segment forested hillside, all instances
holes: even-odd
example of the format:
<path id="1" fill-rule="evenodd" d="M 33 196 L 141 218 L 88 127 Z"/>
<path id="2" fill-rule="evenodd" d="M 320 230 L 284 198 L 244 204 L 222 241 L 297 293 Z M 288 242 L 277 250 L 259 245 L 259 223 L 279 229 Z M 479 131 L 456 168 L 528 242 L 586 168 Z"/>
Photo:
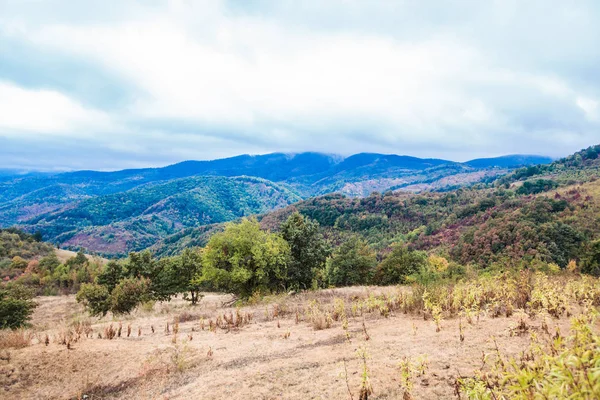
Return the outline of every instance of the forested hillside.
<path id="1" fill-rule="evenodd" d="M 110 255 L 121 255 L 150 246 L 162 239 L 175 244 L 171 251 L 205 241 L 206 235 L 191 230 L 200 226 L 199 231 L 210 230 L 213 224 L 235 219 L 245 215 L 268 212 L 308 197 L 336 192 L 353 197 L 364 197 L 375 191 L 389 191 L 420 192 L 430 190 L 447 190 L 492 180 L 515 167 L 540 162 L 550 162 L 547 158 L 535 156 L 510 156 L 492 159 L 481 159 L 466 163 L 394 155 L 360 154 L 344 157 L 315 153 L 286 154 L 276 153 L 259 156 L 243 156 L 211 161 L 188 161 L 166 167 L 110 172 L 82 171 L 61 174 L 39 173 L 24 174 L 17 171 L 2 170 L 0 182 L 0 227 L 17 226 L 29 232 L 41 232 L 45 240 L 76 249 L 80 247 Z M 239 176 L 259 177 L 253 181 Z M 173 235 L 184 239 L 177 243 Z"/>
<path id="2" fill-rule="evenodd" d="M 334 244 L 340 244 L 355 234 L 365 239 L 378 253 L 380 259 L 386 255 L 392 244 L 398 242 L 407 243 L 412 249 L 434 251 L 462 264 L 473 263 L 483 267 L 499 264 L 505 265 L 538 260 L 565 267 L 571 260 L 582 260 L 589 254 L 596 240 L 600 238 L 600 180 L 597 180 L 600 163 L 598 156 L 600 146 L 595 146 L 548 165 L 523 168 L 487 185 L 482 184 L 447 192 L 415 194 L 387 192 L 383 194 L 375 193 L 365 198 L 351 198 L 338 194 L 313 198 L 262 216 L 261 221 L 263 228 L 275 231 L 295 210 L 318 222 L 324 235 Z M 203 245 L 212 231 L 205 228 L 200 230 L 191 229 L 164 240 L 156 248 L 159 254 L 172 254 L 189 245 Z"/>
<path id="3" fill-rule="evenodd" d="M 299 200 L 298 196 L 281 186 L 262 179 L 255 178 L 193 177 L 174 180 L 159 184 L 147 184 L 129 191 L 90 198 L 79 202 L 63 210 L 41 214 L 21 225 L 24 229 L 40 232 L 46 240 L 75 248 L 82 247 L 98 253 L 117 255 L 127 254 L 129 251 L 140 250 L 150 246 L 163 237 L 188 227 L 222 222 L 286 206 Z"/>
<path id="4" fill-rule="evenodd" d="M 35 235 L 31 235 L 16 229 L 0 229 L 0 263 L 3 263 L 15 257 L 30 259 L 37 257 L 45 256 L 52 252 L 53 247 L 47 243 L 41 241 L 41 237 L 39 234 Z"/>

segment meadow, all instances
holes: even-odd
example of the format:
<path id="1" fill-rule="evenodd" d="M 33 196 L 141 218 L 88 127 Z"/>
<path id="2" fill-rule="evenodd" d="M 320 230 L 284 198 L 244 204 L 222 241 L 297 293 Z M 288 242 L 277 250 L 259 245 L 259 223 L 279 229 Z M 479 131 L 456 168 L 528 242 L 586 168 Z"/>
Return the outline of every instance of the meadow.
<path id="1" fill-rule="evenodd" d="M 476 399 L 541 398 L 597 398 L 600 394 L 600 343 L 596 309 L 600 304 L 600 280 L 571 271 L 549 274 L 525 271 L 481 276 L 451 284 L 374 287 L 361 286 L 257 297 L 232 304 L 232 296 L 206 292 L 198 305 L 193 306 L 177 297 L 169 302 L 148 302 L 126 316 L 89 317 L 73 296 L 38 297 L 30 328 L 3 332 L 0 337 L 0 381 L 2 397 L 20 399 L 173 399 L 196 398 L 227 399 L 389 399 L 472 398 Z"/>

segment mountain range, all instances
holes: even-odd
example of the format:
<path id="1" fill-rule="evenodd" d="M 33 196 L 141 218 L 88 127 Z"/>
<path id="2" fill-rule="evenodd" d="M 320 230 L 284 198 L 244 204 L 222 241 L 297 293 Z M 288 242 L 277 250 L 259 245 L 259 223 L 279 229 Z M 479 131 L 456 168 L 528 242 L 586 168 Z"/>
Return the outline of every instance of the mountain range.
<path id="1" fill-rule="evenodd" d="M 55 173 L 23 173 L 19 171 L 0 170 L 0 227 L 17 226 L 29 232 L 40 232 L 45 240 L 72 248 L 82 247 L 105 255 L 120 255 L 154 245 L 161 240 L 189 229 L 198 229 L 244 216 L 266 212 L 284 207 L 310 197 L 332 193 L 340 193 L 349 197 L 364 197 L 372 193 L 393 191 L 414 192 L 445 190 L 494 179 L 517 167 L 551 163 L 550 157 L 519 155 L 474 160 L 462 163 L 439 159 L 427 159 L 405 156 L 364 153 L 346 157 L 317 153 L 293 154 L 275 153 L 259 156 L 246 155 L 210 161 L 187 161 L 160 168 L 132 169 L 112 172 L 82 171 Z"/>

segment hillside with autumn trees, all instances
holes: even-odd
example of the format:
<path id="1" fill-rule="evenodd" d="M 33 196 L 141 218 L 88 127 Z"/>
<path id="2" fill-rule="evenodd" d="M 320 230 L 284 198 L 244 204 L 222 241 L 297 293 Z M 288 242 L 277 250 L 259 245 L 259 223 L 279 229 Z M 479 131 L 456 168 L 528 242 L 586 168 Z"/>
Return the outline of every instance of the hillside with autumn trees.
<path id="1" fill-rule="evenodd" d="M 259 217 L 263 229 L 277 231 L 285 220 L 296 211 L 319 224 L 321 232 L 333 246 L 338 246 L 353 236 L 361 237 L 377 254 L 379 260 L 384 259 L 395 243 L 402 243 L 412 250 L 434 252 L 462 265 L 473 264 L 480 268 L 524 265 L 531 262 L 553 263 L 563 268 L 572 260 L 579 262 L 591 271 L 597 271 L 597 266 L 592 259 L 600 237 L 600 161 L 600 146 L 594 146 L 547 165 L 524 167 L 496 180 L 450 191 L 413 194 L 402 192 L 373 193 L 365 198 L 350 198 L 338 193 L 309 199 Z M 154 248 L 157 254 L 174 254 L 186 247 L 204 245 L 214 233 L 222 230 L 222 225 L 212 225 L 180 232 L 166 239 Z"/>

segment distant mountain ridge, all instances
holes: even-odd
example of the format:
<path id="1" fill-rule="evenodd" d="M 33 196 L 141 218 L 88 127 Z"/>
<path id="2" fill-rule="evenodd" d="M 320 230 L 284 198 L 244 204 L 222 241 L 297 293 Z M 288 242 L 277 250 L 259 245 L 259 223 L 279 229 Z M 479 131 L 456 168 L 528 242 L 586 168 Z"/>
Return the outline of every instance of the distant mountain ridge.
<path id="1" fill-rule="evenodd" d="M 0 171 L 0 227 L 16 225 L 30 232 L 40 231 L 45 239 L 75 248 L 79 246 L 106 254 L 121 254 L 151 245 L 158 240 L 180 230 L 222 222 L 246 215 L 270 211 L 312 196 L 337 192 L 353 197 L 368 196 L 371 192 L 444 190 L 492 179 L 514 168 L 552 161 L 545 156 L 510 156 L 492 159 L 480 159 L 462 163 L 439 159 L 427 159 L 389 154 L 361 153 L 347 157 L 308 152 L 295 154 L 277 153 L 262 155 L 245 155 L 209 161 L 186 161 L 160 168 L 130 169 L 112 172 L 86 171 L 23 174 L 15 171 Z"/>
<path id="2" fill-rule="evenodd" d="M 475 168 L 502 167 L 509 168 L 532 165 L 545 164 L 550 164 L 555 160 L 549 157 L 533 155 L 507 155 L 493 158 L 484 158 L 476 159 L 465 162 L 465 164 Z"/>

